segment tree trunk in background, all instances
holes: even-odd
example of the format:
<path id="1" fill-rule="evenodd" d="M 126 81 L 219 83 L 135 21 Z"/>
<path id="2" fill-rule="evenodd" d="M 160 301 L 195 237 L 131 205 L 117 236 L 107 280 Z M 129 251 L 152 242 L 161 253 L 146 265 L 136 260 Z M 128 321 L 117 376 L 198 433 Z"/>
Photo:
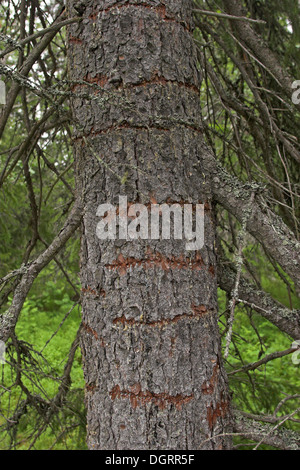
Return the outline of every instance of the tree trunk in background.
<path id="1" fill-rule="evenodd" d="M 68 1 L 68 15 L 75 16 L 74 5 L 83 17 L 83 22 L 69 28 L 69 71 L 74 93 L 83 95 L 72 99 L 73 116 L 77 123 L 74 139 L 77 185 L 77 194 L 83 198 L 84 208 L 81 261 L 83 323 L 82 348 L 86 389 L 88 444 L 90 449 L 178 449 L 229 449 L 232 443 L 228 437 L 210 438 L 230 430 L 231 415 L 226 375 L 222 366 L 217 307 L 216 261 L 214 247 L 215 228 L 211 205 L 210 183 L 205 171 L 205 147 L 201 132 L 199 95 L 200 79 L 192 33 L 192 4 L 189 0 L 147 1 L 90 0 L 78 6 L 78 2 Z M 175 240 L 100 241 L 96 235 L 98 205 L 105 203 L 119 204 L 119 195 L 127 195 L 129 203 L 205 203 L 205 247 L 199 252 L 186 252 L 185 241 Z"/>

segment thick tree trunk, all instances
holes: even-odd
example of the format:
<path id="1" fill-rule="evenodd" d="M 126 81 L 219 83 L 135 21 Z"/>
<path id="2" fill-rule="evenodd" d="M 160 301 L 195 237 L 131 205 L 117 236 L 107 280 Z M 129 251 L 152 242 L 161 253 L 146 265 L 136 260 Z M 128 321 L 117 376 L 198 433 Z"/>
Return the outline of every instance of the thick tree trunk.
<path id="1" fill-rule="evenodd" d="M 191 5 L 190 0 L 126 0 L 91 0 L 78 7 L 78 2 L 69 1 L 69 15 L 74 16 L 74 4 L 83 17 L 81 24 L 69 28 L 69 67 L 74 93 L 81 96 L 72 99 L 73 115 L 77 124 L 74 139 L 78 196 L 82 196 L 84 207 L 81 266 L 82 296 L 84 332 L 82 338 L 88 419 L 88 444 L 90 449 L 229 449 L 232 443 L 228 437 L 210 438 L 230 430 L 231 415 L 227 382 L 221 360 L 217 307 L 216 261 L 214 247 L 215 232 L 209 179 L 205 173 L 205 153 L 200 122 L 199 93 L 200 79 L 192 36 Z M 200 251 L 187 253 L 185 240 L 100 241 L 96 235 L 98 205 L 105 203 L 118 204 L 119 195 L 127 195 L 129 203 L 205 203 L 205 247 Z"/>

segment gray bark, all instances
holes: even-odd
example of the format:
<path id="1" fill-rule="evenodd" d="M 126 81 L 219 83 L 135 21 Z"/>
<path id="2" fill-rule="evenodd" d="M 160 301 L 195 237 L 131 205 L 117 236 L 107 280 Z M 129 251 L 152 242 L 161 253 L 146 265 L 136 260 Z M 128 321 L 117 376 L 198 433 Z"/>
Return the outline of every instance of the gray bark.
<path id="1" fill-rule="evenodd" d="M 247 226 L 247 230 L 256 240 L 260 242 L 270 257 L 276 261 L 291 278 L 295 286 L 296 293 L 300 296 L 300 273 L 299 269 L 300 261 L 300 242 L 296 239 L 294 234 L 278 215 L 275 214 L 265 203 L 259 194 L 260 188 L 255 184 L 250 183 L 242 184 L 237 178 L 233 177 L 226 172 L 216 160 L 211 150 L 206 147 L 206 154 L 205 165 L 206 173 L 210 174 L 211 180 L 211 187 L 215 201 L 220 204 L 232 214 L 241 222 L 245 216 L 245 211 L 249 211 L 249 202 L 252 192 L 258 193 L 254 202 L 251 207 L 251 213 L 248 219 Z"/>
<path id="2" fill-rule="evenodd" d="M 72 100 L 73 116 L 77 124 L 74 134 L 74 145 L 78 196 L 82 198 L 84 210 L 82 233 L 81 271 L 83 318 L 82 346 L 86 391 L 88 445 L 90 449 L 198 449 L 205 440 L 204 449 L 231 449 L 230 436 L 211 438 L 216 435 L 230 433 L 231 425 L 230 403 L 226 375 L 222 364 L 218 322 L 214 216 L 211 207 L 210 179 L 205 173 L 206 150 L 203 141 L 200 120 L 199 86 L 201 78 L 197 66 L 197 56 L 192 36 L 192 2 L 185 0 L 116 1 L 112 0 L 84 2 L 82 23 L 69 27 L 69 68 L 75 96 Z M 119 195 L 127 195 L 129 203 L 172 202 L 206 203 L 205 245 L 201 252 L 185 252 L 185 240 L 100 241 L 96 236 L 97 206 L 106 202 L 117 204 Z M 68 16 L 74 16 L 74 1 L 68 1 Z"/>
<path id="3" fill-rule="evenodd" d="M 300 442 L 298 433 L 283 427 L 275 426 L 270 424 L 262 423 L 257 421 L 259 417 L 257 417 L 257 420 L 252 420 L 244 417 L 242 413 L 236 412 L 234 430 L 238 434 L 250 440 L 264 444 L 283 450 L 300 450 Z"/>

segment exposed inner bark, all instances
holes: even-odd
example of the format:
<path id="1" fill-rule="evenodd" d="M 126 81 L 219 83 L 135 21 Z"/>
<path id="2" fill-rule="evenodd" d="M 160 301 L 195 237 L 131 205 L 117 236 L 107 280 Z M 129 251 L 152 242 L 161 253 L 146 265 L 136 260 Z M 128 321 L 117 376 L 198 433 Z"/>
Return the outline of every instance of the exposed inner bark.
<path id="1" fill-rule="evenodd" d="M 73 90 L 78 96 L 72 100 L 73 115 L 77 123 L 74 139 L 76 162 L 77 192 L 82 197 L 84 209 L 81 261 L 83 320 L 84 324 L 82 342 L 88 416 L 88 444 L 90 449 L 197 449 L 205 439 L 202 449 L 227 449 L 232 446 L 229 437 L 210 438 L 230 430 L 231 418 L 226 376 L 222 367 L 218 323 L 214 216 L 211 210 L 210 182 L 204 170 L 205 149 L 201 133 L 199 92 L 200 78 L 192 35 L 191 2 L 184 0 L 120 1 L 86 1 L 81 24 L 69 27 L 70 79 L 74 82 Z M 97 207 L 105 202 L 117 204 L 119 195 L 126 195 L 129 203 L 172 202 L 206 203 L 205 232 L 205 245 L 201 252 L 186 252 L 184 240 L 101 241 L 96 237 Z M 74 16 L 73 1 L 69 1 L 68 14 Z"/>

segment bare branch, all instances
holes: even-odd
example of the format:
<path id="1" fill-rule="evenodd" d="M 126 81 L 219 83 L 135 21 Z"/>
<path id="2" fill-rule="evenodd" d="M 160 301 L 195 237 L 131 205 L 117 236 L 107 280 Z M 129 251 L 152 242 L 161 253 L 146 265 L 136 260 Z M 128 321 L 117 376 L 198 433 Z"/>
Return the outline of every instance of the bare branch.
<path id="1" fill-rule="evenodd" d="M 81 222 L 81 214 L 82 210 L 80 202 L 76 201 L 71 212 L 62 229 L 46 250 L 33 262 L 29 266 L 27 272 L 23 276 L 15 291 L 11 305 L 6 313 L 0 318 L 0 339 L 5 342 L 7 341 L 15 327 L 25 300 L 28 293 L 34 281 L 43 268 L 52 260 L 76 230 Z"/>
<path id="2" fill-rule="evenodd" d="M 223 13 L 219 13 L 211 11 L 204 10 L 198 9 L 193 9 L 193 12 L 197 13 L 201 15 L 210 16 L 214 17 L 240 21 L 245 21 L 258 24 L 266 24 L 266 21 L 262 20 L 258 20 L 250 18 L 243 16 L 236 16 Z"/>
<path id="3" fill-rule="evenodd" d="M 235 21 L 234 26 L 240 38 L 254 53 L 257 58 L 263 63 L 264 63 L 276 78 L 278 83 L 280 83 L 286 95 L 290 97 L 291 96 L 292 84 L 294 81 L 287 71 L 283 69 L 277 57 L 264 42 L 262 37 L 253 29 L 251 25 L 246 22 Z M 237 16 L 243 17 L 243 8 L 240 2 L 236 0 L 222 0 L 229 15 Z M 300 105 L 296 105 L 299 109 L 300 109 Z"/>
<path id="4" fill-rule="evenodd" d="M 248 419 L 240 413 L 236 411 L 236 418 L 234 424 L 234 431 L 239 434 L 241 433 L 244 437 L 255 442 L 260 442 L 282 450 L 300 450 L 300 435 L 293 431 L 283 428 L 277 428 L 276 431 L 271 424 L 263 424 L 253 420 Z"/>
<path id="5" fill-rule="evenodd" d="M 275 352 L 268 355 L 259 361 L 246 365 L 239 369 L 228 373 L 229 376 L 234 375 L 241 372 L 244 372 L 257 369 L 259 367 L 273 360 L 284 357 L 291 354 L 295 352 L 296 348 L 290 348 L 284 351 L 276 352 Z"/>
<path id="6" fill-rule="evenodd" d="M 83 19 L 80 17 L 75 17 L 60 22 L 56 24 L 54 24 L 46 28 L 31 35 L 26 37 L 19 42 L 13 41 L 13 44 L 5 49 L 4 51 L 0 53 L 0 59 L 1 59 L 6 55 L 16 49 L 18 49 L 22 48 L 27 44 L 32 41 L 48 33 L 57 32 L 63 27 L 73 23 L 81 21 Z"/>
<path id="7" fill-rule="evenodd" d="M 239 288 L 241 277 L 243 263 L 243 259 L 242 255 L 244 247 L 245 241 L 247 223 L 251 214 L 252 210 L 252 206 L 255 198 L 255 192 L 252 192 L 249 204 L 247 208 L 245 208 L 243 217 L 242 226 L 240 234 L 240 240 L 236 262 L 237 262 L 237 271 L 234 286 L 232 293 L 232 297 L 230 303 L 230 317 L 228 323 L 229 327 L 227 336 L 226 340 L 226 344 L 224 356 L 226 360 L 228 358 L 233 329 L 234 317 L 236 303 L 238 296 Z"/>
<path id="8" fill-rule="evenodd" d="M 269 294 L 258 289 L 242 277 L 239 287 L 239 297 L 238 301 L 243 303 L 254 310 L 292 338 L 296 340 L 300 339 L 300 310 L 291 310 L 273 299 Z M 234 286 L 235 272 L 229 263 L 225 265 L 221 261 L 218 266 L 218 283 L 221 289 L 230 294 Z"/>
<path id="9" fill-rule="evenodd" d="M 252 212 L 247 225 L 247 231 L 263 245 L 266 251 L 283 269 L 291 278 L 294 282 L 297 291 L 300 295 L 300 244 L 295 238 L 293 233 L 284 223 L 282 219 L 272 212 L 270 208 L 265 205 L 262 199 L 260 201 L 258 196 L 256 200 L 253 204 Z M 251 183 L 244 185 L 237 179 L 228 174 L 221 165 L 217 162 L 209 148 L 206 151 L 207 157 L 206 161 L 207 169 L 211 175 L 212 189 L 216 201 L 217 201 L 242 223 L 244 211 L 254 189 L 260 187 Z"/>
<path id="10" fill-rule="evenodd" d="M 26 60 L 18 72 L 24 76 L 27 77 L 30 71 L 35 63 L 39 58 L 43 52 L 48 46 L 51 42 L 57 33 L 57 30 L 51 31 L 45 34 L 43 38 L 39 42 L 33 49 L 28 56 Z M 14 82 L 11 87 L 7 98 L 7 102 L 0 119 L 0 138 L 1 138 L 13 107 L 16 99 L 21 87 L 20 83 Z"/>

